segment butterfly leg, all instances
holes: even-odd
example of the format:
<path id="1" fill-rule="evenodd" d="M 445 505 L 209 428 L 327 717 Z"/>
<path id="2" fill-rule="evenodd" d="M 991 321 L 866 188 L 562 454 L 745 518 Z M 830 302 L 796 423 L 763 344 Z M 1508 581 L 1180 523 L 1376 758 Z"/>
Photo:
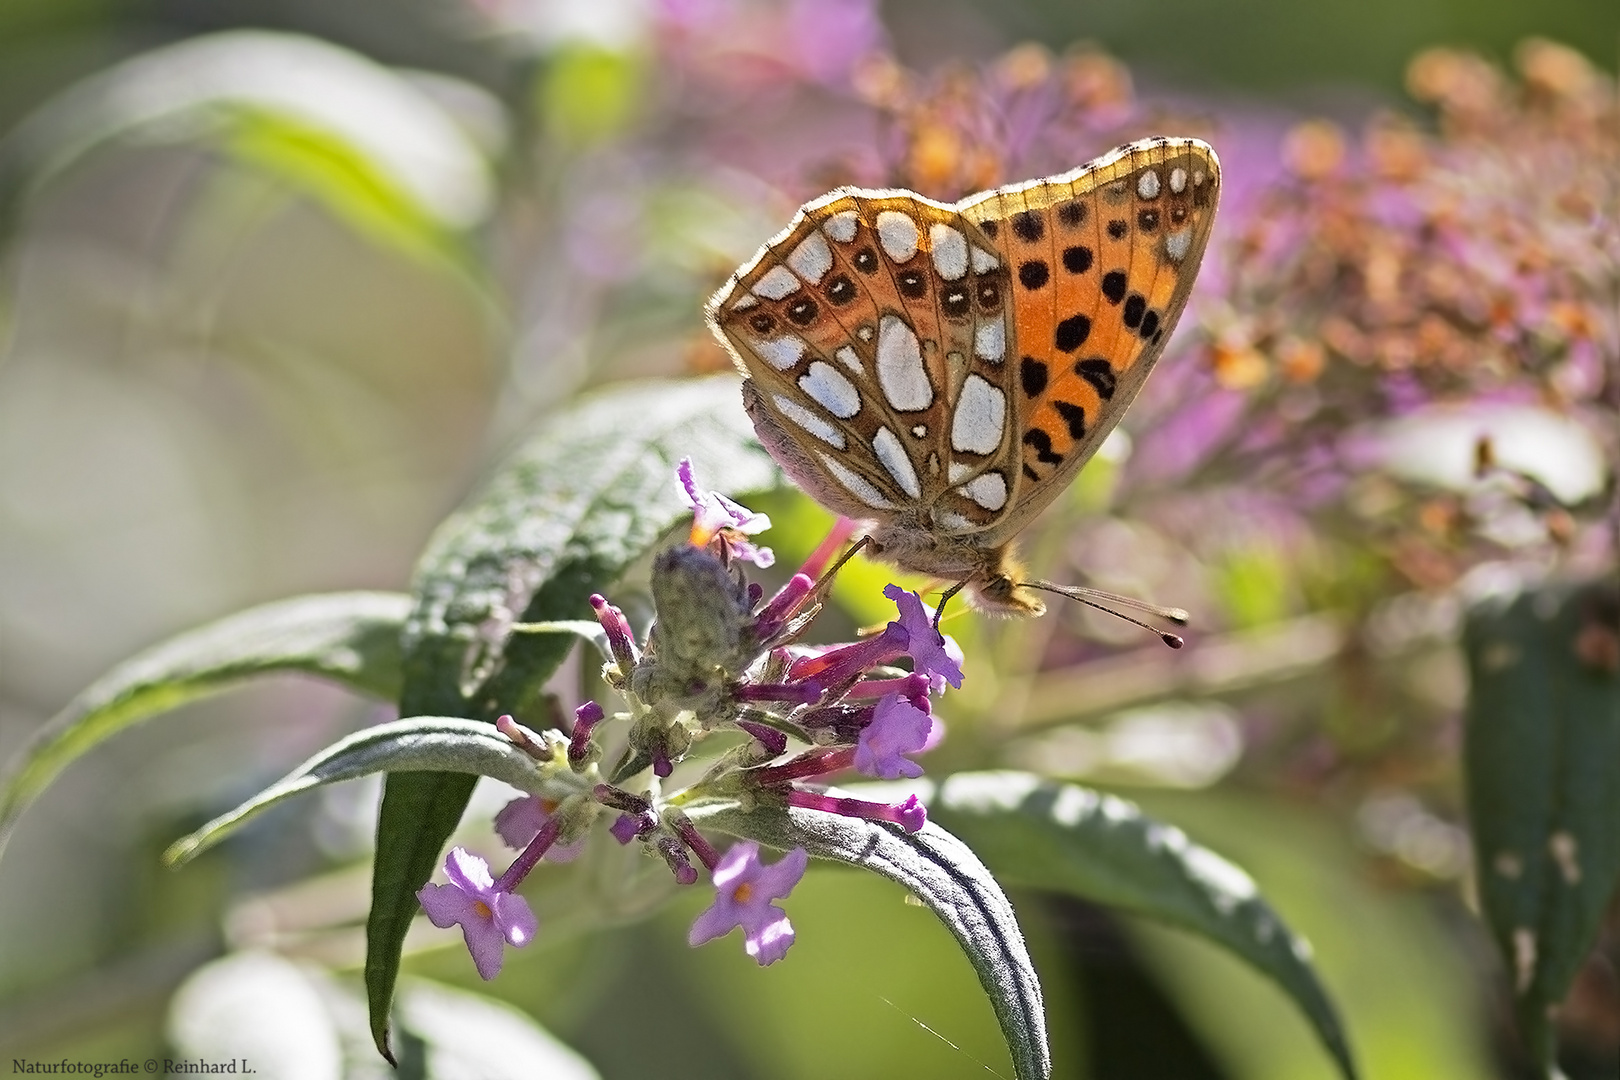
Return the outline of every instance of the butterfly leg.
<path id="1" fill-rule="evenodd" d="M 938 632 L 942 616 L 948 601 L 964 588 L 967 583 L 965 579 L 954 583 L 943 593 L 937 606 L 933 622 L 934 630 Z"/>

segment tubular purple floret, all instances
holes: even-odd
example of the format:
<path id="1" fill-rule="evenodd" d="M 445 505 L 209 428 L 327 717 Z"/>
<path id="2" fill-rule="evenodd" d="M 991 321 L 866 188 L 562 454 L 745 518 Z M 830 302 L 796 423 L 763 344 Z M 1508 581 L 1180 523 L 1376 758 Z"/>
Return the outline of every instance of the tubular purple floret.
<path id="1" fill-rule="evenodd" d="M 658 839 L 654 844 L 669 866 L 679 884 L 690 885 L 696 882 L 699 876 L 696 870 L 691 864 L 680 841 L 673 837 L 666 835 Z"/>
<path id="2" fill-rule="evenodd" d="M 824 690 L 813 682 L 798 683 L 767 684 L 761 683 L 745 683 L 737 686 L 732 693 L 733 700 L 751 702 L 781 702 L 795 704 L 814 704 L 821 700 Z"/>
<path id="3" fill-rule="evenodd" d="M 928 695 L 930 680 L 926 675 L 914 672 L 897 678 L 863 680 L 855 684 L 845 695 L 845 699 L 876 699 L 890 693 L 898 693 L 902 698 L 921 710 L 932 713 Z"/>
<path id="4" fill-rule="evenodd" d="M 901 804 L 889 805 L 845 797 L 837 797 L 790 788 L 785 795 L 789 805 L 856 818 L 885 821 L 899 825 L 908 832 L 917 832 L 926 822 L 926 810 L 914 794 Z"/>
<path id="5" fill-rule="evenodd" d="M 737 726 L 756 740 L 773 757 L 785 752 L 787 745 L 787 736 L 783 732 L 764 724 L 744 720 L 737 722 Z"/>
<path id="6" fill-rule="evenodd" d="M 591 731 L 605 718 L 605 712 L 601 705 L 593 700 L 588 701 L 575 709 L 575 722 L 568 751 L 568 757 L 571 762 L 576 764 L 584 760 L 589 752 Z"/>
<path id="7" fill-rule="evenodd" d="M 608 638 L 610 650 L 623 675 L 627 676 L 639 659 L 628 622 L 621 611 L 609 603 L 599 594 L 593 594 L 589 601 Z"/>
<path id="8" fill-rule="evenodd" d="M 761 787 L 785 785 L 795 780 L 832 774 L 850 768 L 854 760 L 855 750 L 853 746 L 815 748 L 781 765 L 752 770 L 746 774 L 749 780 Z"/>
<path id="9" fill-rule="evenodd" d="M 719 861 L 720 855 L 688 819 L 682 815 L 674 820 L 673 824 L 677 833 L 708 870 L 712 872 Z"/>
<path id="10" fill-rule="evenodd" d="M 627 844 L 655 826 L 650 815 L 638 816 L 622 812 L 609 827 L 609 831 L 621 845 Z"/>
<path id="11" fill-rule="evenodd" d="M 895 623 L 889 623 L 879 635 L 812 656 L 801 657 L 794 661 L 789 670 L 789 678 L 813 681 L 822 687 L 831 687 L 858 679 L 862 673 L 905 654 L 909 636 L 904 628 Z"/>
<path id="12" fill-rule="evenodd" d="M 516 722 L 510 714 L 504 714 L 498 718 L 495 725 L 498 732 L 531 757 L 538 761 L 551 761 L 551 754 L 544 744 L 536 741 L 529 730 Z"/>
<path id="13" fill-rule="evenodd" d="M 496 883 L 496 890 L 502 892 L 512 892 L 542 858 L 558 837 L 562 824 L 560 816 L 554 815 L 548 819 L 535 836 Z"/>
<path id="14" fill-rule="evenodd" d="M 756 617 L 756 632 L 761 640 L 769 640 L 779 628 L 791 618 L 805 598 L 809 596 L 815 585 L 813 578 L 801 572 L 794 575 L 765 606 Z"/>

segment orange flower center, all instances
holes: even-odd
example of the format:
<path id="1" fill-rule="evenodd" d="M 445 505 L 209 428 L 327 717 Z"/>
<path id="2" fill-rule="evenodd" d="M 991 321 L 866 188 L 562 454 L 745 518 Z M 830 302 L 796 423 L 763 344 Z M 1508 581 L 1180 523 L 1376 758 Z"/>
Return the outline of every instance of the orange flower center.
<path id="1" fill-rule="evenodd" d="M 745 882 L 736 887 L 733 894 L 735 900 L 739 903 L 745 904 L 749 902 L 753 891 L 751 883 Z"/>
<path id="2" fill-rule="evenodd" d="M 488 905 L 479 899 L 474 904 L 475 911 L 480 918 L 487 920 L 492 919 L 493 915 L 492 911 Z"/>

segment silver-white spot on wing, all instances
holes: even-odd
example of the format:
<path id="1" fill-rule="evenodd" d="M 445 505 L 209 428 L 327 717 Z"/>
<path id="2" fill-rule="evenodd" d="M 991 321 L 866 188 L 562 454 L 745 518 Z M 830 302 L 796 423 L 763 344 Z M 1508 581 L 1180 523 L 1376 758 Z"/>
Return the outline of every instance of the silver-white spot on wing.
<path id="1" fill-rule="evenodd" d="M 849 419 L 857 414 L 861 407 L 861 396 L 855 386 L 835 368 L 823 361 L 818 360 L 811 363 L 807 373 L 798 380 L 799 387 L 810 397 L 839 419 Z"/>
<path id="2" fill-rule="evenodd" d="M 800 288 L 799 279 L 785 266 L 778 265 L 773 267 L 758 279 L 752 289 L 754 293 L 767 299 L 779 300 Z"/>
<path id="3" fill-rule="evenodd" d="M 974 273 L 979 274 L 994 270 L 999 266 L 999 262 L 992 254 L 974 245 L 971 249 L 971 267 Z"/>
<path id="4" fill-rule="evenodd" d="M 818 452 L 819 457 L 827 469 L 839 482 L 862 502 L 876 509 L 894 509 L 896 505 L 883 496 L 881 492 L 866 479 L 847 466 L 837 458 L 825 452 Z"/>
<path id="5" fill-rule="evenodd" d="M 1008 492 L 1004 476 L 999 472 L 992 471 L 984 473 L 956 490 L 986 510 L 998 511 L 1006 504 Z"/>
<path id="6" fill-rule="evenodd" d="M 955 511 L 944 510 L 935 512 L 931 515 L 936 523 L 945 529 L 955 531 L 967 531 L 974 527 L 973 523 L 965 516 Z"/>
<path id="7" fill-rule="evenodd" d="M 1139 197 L 1148 200 L 1154 199 L 1160 194 L 1160 179 L 1156 170 L 1150 168 L 1144 171 L 1138 179 L 1137 190 Z"/>
<path id="8" fill-rule="evenodd" d="M 905 321 L 895 315 L 884 315 L 880 321 L 876 354 L 876 364 L 878 380 L 885 397 L 894 409 L 904 412 L 927 409 L 933 401 L 934 391 L 925 369 L 917 336 Z"/>
<path id="9" fill-rule="evenodd" d="M 759 302 L 755 296 L 745 293 L 731 306 L 733 311 L 743 311 L 758 306 Z"/>
<path id="10" fill-rule="evenodd" d="M 779 338 L 753 342 L 753 350 L 772 367 L 778 370 L 786 371 L 795 366 L 805 353 L 807 346 L 803 340 L 793 335 L 786 335 Z"/>
<path id="11" fill-rule="evenodd" d="M 930 226 L 931 253 L 934 265 L 941 277 L 948 281 L 954 281 L 966 276 L 969 261 L 967 240 L 959 230 L 942 223 L 935 223 Z"/>
<path id="12" fill-rule="evenodd" d="M 993 454 L 1001 444 L 1006 418 L 1006 402 L 1004 392 L 977 373 L 969 375 L 955 404 L 951 434 L 952 448 L 958 451 L 984 455 Z"/>
<path id="13" fill-rule="evenodd" d="M 811 232 L 787 257 L 786 261 L 790 268 L 801 277 L 813 284 L 820 282 L 822 278 L 833 265 L 833 255 L 825 237 L 820 232 Z"/>
<path id="14" fill-rule="evenodd" d="M 828 236 L 841 243 L 848 243 L 855 238 L 858 226 L 857 212 L 853 210 L 845 210 L 830 216 L 821 226 Z"/>
<path id="15" fill-rule="evenodd" d="M 1169 185 L 1172 192 L 1178 194 L 1182 193 L 1185 189 L 1188 177 L 1186 170 L 1180 167 L 1176 167 L 1170 172 Z"/>
<path id="16" fill-rule="evenodd" d="M 886 427 L 880 427 L 873 437 L 872 444 L 880 463 L 906 494 L 915 500 L 921 497 L 920 486 L 916 472 L 898 437 Z"/>
<path id="17" fill-rule="evenodd" d="M 795 400 L 782 395 L 773 395 L 772 400 L 781 414 L 805 431 L 840 450 L 845 449 L 847 445 L 844 435 L 836 427 Z"/>
<path id="18" fill-rule="evenodd" d="M 1005 326 L 1002 318 L 978 325 L 975 330 L 974 352 L 979 358 L 997 364 L 1003 359 L 1005 351 Z"/>
<path id="19" fill-rule="evenodd" d="M 861 376 L 865 375 L 864 367 L 859 356 L 853 347 L 846 345 L 837 349 L 834 354 L 835 358 L 846 367 L 856 374 Z"/>
<path id="20" fill-rule="evenodd" d="M 877 214 L 876 225 L 880 244 L 890 259 L 897 263 L 905 263 L 915 256 L 918 249 L 920 234 L 917 224 L 910 216 L 898 211 L 886 210 Z"/>
<path id="21" fill-rule="evenodd" d="M 964 462 L 951 461 L 948 472 L 948 481 L 953 484 L 957 483 L 972 473 L 972 467 Z"/>
<path id="22" fill-rule="evenodd" d="M 1170 233 L 1165 237 L 1164 244 L 1166 253 L 1172 261 L 1179 262 L 1183 260 L 1189 251 L 1192 237 L 1192 231 L 1189 227 Z"/>

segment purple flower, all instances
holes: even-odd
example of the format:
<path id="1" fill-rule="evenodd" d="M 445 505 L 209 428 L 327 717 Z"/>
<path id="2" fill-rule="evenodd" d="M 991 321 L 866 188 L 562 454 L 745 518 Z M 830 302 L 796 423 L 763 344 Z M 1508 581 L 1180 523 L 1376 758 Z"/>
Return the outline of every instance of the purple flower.
<path id="1" fill-rule="evenodd" d="M 804 848 L 795 848 L 774 865 L 766 866 L 760 861 L 758 844 L 748 840 L 733 845 L 712 871 L 712 879 L 717 891 L 716 902 L 695 919 L 687 940 L 694 947 L 724 935 L 739 925 L 745 932 L 745 951 L 763 967 L 783 957 L 794 940 L 794 932 L 785 912 L 770 901 L 786 898 L 803 876 L 809 859 Z"/>
<path id="2" fill-rule="evenodd" d="M 429 883 L 416 893 L 420 902 L 433 924 L 443 929 L 460 922 L 465 941 L 480 976 L 487 981 L 496 977 L 502 965 L 504 944 L 521 947 L 531 940 L 537 928 L 537 921 L 527 902 L 520 896 L 497 889 L 485 861 L 457 846 L 446 855 L 445 870 L 449 883 L 441 885 Z"/>
<path id="3" fill-rule="evenodd" d="M 932 685 L 941 693 L 947 683 L 954 688 L 960 688 L 962 683 L 959 648 L 952 656 L 953 645 L 934 628 L 931 614 L 923 604 L 919 595 L 890 583 L 884 590 L 884 595 L 896 603 L 900 616 L 898 623 L 908 634 L 909 642 L 906 651 L 912 658 L 916 671 L 928 676 Z"/>
<path id="4" fill-rule="evenodd" d="M 860 773 L 886 780 L 919 777 L 923 772 L 922 767 L 901 755 L 920 752 L 926 745 L 932 726 L 932 717 L 897 693 L 889 693 L 878 702 L 871 722 L 861 730 L 855 749 L 854 766 Z"/>
<path id="5" fill-rule="evenodd" d="M 774 564 L 774 554 L 771 549 L 754 545 L 741 537 L 768 530 L 771 524 L 768 515 L 755 513 L 717 492 L 700 490 L 694 478 L 690 458 L 683 458 L 678 466 L 677 475 L 685 501 L 695 514 L 689 541 L 696 547 L 704 547 L 724 531 L 731 556 L 766 568 Z"/>
<path id="6" fill-rule="evenodd" d="M 509 847 L 520 850 L 528 846 L 551 819 L 559 805 L 557 801 L 533 795 L 511 800 L 494 818 L 495 831 Z M 574 860 L 582 851 L 587 838 L 582 836 L 572 844 L 550 846 L 543 857 L 555 863 L 565 863 Z"/>

